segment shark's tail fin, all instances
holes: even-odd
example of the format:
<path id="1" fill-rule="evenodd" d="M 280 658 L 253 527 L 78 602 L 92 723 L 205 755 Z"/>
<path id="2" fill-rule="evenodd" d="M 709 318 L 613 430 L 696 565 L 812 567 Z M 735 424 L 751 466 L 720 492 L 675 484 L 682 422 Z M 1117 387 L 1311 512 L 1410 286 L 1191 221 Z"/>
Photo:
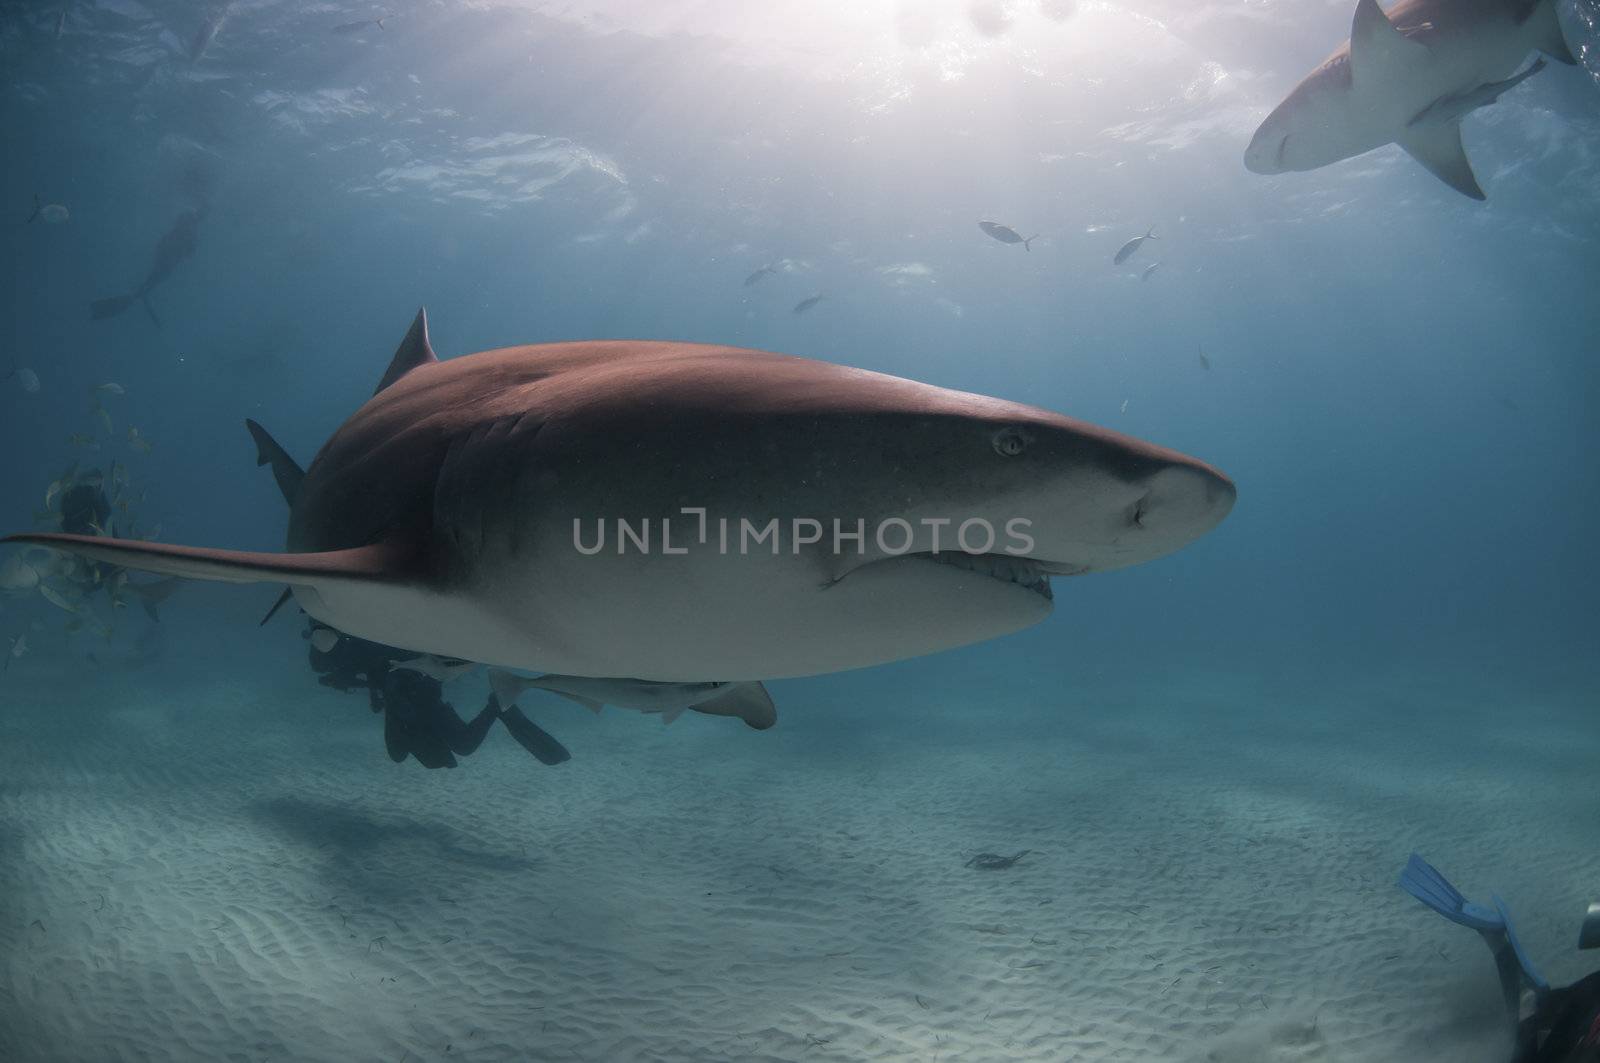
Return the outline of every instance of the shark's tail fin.
<path id="1" fill-rule="evenodd" d="M 93 301 L 90 306 L 90 316 L 92 320 L 103 320 L 118 316 L 127 310 L 135 298 L 133 295 L 122 295 Z"/>
<path id="2" fill-rule="evenodd" d="M 34 202 L 34 209 L 24 224 L 29 224 L 35 221 L 39 217 L 42 210 L 42 201 L 36 193 L 33 198 Z"/>
<path id="3" fill-rule="evenodd" d="M 1039 234 L 1035 234 L 1035 236 L 1023 239 L 1023 242 L 1025 251 L 1031 251 L 1031 243 L 1033 239 L 1037 239 Z"/>
<path id="4" fill-rule="evenodd" d="M 1148 239 L 1160 239 L 1154 236 L 1153 227 L 1152 225 L 1147 231 L 1145 238 Z"/>
<path id="5" fill-rule="evenodd" d="M 251 419 L 246 419 L 245 424 L 257 447 L 257 466 L 270 465 L 274 476 L 286 503 L 292 507 L 305 476 L 304 471 L 270 435 L 260 424 Z"/>
<path id="6" fill-rule="evenodd" d="M 158 328 L 162 327 L 162 323 L 157 315 L 147 293 L 139 297 L 142 304 L 147 314 L 151 320 Z"/>

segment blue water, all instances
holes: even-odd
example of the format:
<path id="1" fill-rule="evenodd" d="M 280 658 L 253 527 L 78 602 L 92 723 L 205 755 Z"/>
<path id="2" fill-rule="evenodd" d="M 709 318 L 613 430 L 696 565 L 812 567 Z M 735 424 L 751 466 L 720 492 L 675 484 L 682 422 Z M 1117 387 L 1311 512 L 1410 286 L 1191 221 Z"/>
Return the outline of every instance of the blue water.
<path id="1" fill-rule="evenodd" d="M 1545 855 L 1573 877 L 1548 893 L 1549 949 L 1564 949 L 1596 837 L 1593 782 L 1556 747 L 1593 748 L 1596 671 L 1600 326 L 1600 90 L 1587 67 L 1552 67 L 1465 122 L 1465 139 L 1488 202 L 1459 197 L 1393 147 L 1316 172 L 1262 178 L 1243 169 L 1241 153 L 1260 118 L 1349 31 L 1347 5 L 893 3 L 456 5 L 235 4 L 197 57 L 205 15 L 196 4 L 113 2 L 10 5 L 0 15 L 0 80 L 7 163 L 0 175 L 8 343 L 0 365 L 35 371 L 40 390 L 0 381 L 0 530 L 28 530 L 52 480 L 72 462 L 129 467 L 141 522 L 165 541 L 267 551 L 283 547 L 285 509 L 241 424 L 257 418 L 303 463 L 371 392 L 418 306 L 426 305 L 441 358 L 517 343 L 620 337 L 736 344 L 833 361 L 1048 407 L 1198 456 L 1235 479 L 1240 500 L 1220 528 L 1172 556 L 1129 570 L 1056 583 L 1056 615 L 1019 635 L 926 659 L 773 687 L 786 737 L 772 769 L 804 772 L 863 747 L 932 759 L 996 734 L 1009 743 L 1086 733 L 1118 705 L 1194 692 L 1227 731 L 1230 703 L 1284 732 L 1348 738 L 1381 716 L 1423 745 L 1467 718 L 1512 734 L 1528 705 L 1559 706 L 1545 740 L 1506 747 L 1521 788 L 1550 780 L 1538 824 L 1501 823 L 1504 838 L 1531 832 L 1564 809 L 1584 850 Z M 294 618 L 256 634 L 271 588 L 185 587 L 164 608 L 161 656 L 111 682 L 87 673 L 135 651 L 145 620 L 130 608 L 109 646 L 36 595 L 0 599 L 0 633 L 29 640 L 0 685 L 0 708 L 14 720 L 108 710 L 122 690 L 179 703 L 204 676 L 270 697 L 333 697 L 305 670 Z M 198 247 L 152 295 L 159 327 L 139 308 L 92 322 L 88 303 L 134 289 L 179 212 L 203 208 Z M 16 889 L 50 825 L 24 803 L 35 781 L 17 775 L 0 829 Z M 400 784 L 423 770 L 382 760 L 379 728 L 349 700 L 348 769 Z M 988 239 L 980 218 L 1040 234 L 1028 251 Z M 574 1041 L 563 1058 L 653 1058 L 633 1043 L 587 1053 Z M 609 759 L 604 743 L 576 739 L 572 774 Z M 1152 225 L 1158 237 L 1118 268 L 1111 254 Z M 1593 43 L 1583 7 L 1564 12 L 1570 40 Z M 5 911 L 12 938 L 49 900 Z M 1407 855 L 1399 838 L 1371 860 L 1378 876 Z M 36 195 L 71 217 L 25 224 Z M 76 1049 L 27 1043 L 24 1058 L 74 1058 Z M 1127 763 L 1125 803 L 1139 802 L 1138 756 Z M 1145 738 L 1172 758 L 1155 713 Z M 838 1058 L 873 1058 L 872 1048 L 833 1046 Z M 769 262 L 778 272 L 746 288 L 744 277 Z M 334 27 L 388 13 L 382 27 Z M 4 978 L 36 976 L 15 959 Z"/>

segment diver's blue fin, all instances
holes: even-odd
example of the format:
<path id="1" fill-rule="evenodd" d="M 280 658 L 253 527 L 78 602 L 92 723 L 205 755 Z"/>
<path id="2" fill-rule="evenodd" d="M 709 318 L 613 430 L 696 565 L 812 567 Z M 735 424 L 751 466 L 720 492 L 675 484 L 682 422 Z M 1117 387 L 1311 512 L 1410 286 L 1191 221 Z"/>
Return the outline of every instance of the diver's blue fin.
<path id="1" fill-rule="evenodd" d="M 1501 912 L 1469 901 L 1445 879 L 1441 873 L 1414 852 L 1400 875 L 1398 886 L 1447 919 L 1480 932 L 1503 930 L 1507 924 Z"/>
<path id="2" fill-rule="evenodd" d="M 1584 922 L 1581 927 L 1578 948 L 1584 950 L 1600 948 L 1600 902 L 1596 902 L 1589 905 Z"/>
<path id="3" fill-rule="evenodd" d="M 1541 996 L 1549 990 L 1549 984 L 1532 964 L 1517 938 L 1508 908 L 1498 896 L 1492 897 L 1493 907 L 1476 904 L 1467 900 L 1440 872 L 1414 852 L 1400 875 L 1398 885 L 1427 906 L 1451 921 L 1478 931 L 1494 955 L 1512 1021 L 1516 1022 L 1521 987 L 1525 986 Z"/>
<path id="4" fill-rule="evenodd" d="M 1516 934 L 1509 910 L 1502 900 L 1496 895 L 1491 898 L 1504 926 L 1504 932 L 1513 952 L 1524 979 L 1536 993 L 1543 994 L 1549 990 L 1549 984 L 1537 970 L 1524 950 Z"/>

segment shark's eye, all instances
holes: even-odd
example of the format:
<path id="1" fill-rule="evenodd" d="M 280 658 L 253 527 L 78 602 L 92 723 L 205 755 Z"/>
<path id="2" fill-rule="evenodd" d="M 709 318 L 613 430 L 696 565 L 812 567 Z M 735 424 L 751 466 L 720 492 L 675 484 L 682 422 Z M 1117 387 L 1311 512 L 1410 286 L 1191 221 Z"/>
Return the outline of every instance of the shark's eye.
<path id="1" fill-rule="evenodd" d="M 993 438 L 993 447 L 998 454 L 1009 457 L 1019 455 L 1026 449 L 1028 442 L 1028 436 L 1023 430 L 1013 427 L 1008 427 L 997 432 Z"/>

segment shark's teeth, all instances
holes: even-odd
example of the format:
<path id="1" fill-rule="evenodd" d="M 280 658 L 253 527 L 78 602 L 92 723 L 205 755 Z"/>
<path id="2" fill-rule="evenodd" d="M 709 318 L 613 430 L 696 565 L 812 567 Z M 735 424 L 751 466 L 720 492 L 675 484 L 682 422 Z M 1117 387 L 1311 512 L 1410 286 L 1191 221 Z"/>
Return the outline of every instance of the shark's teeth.
<path id="1" fill-rule="evenodd" d="M 961 551 L 941 551 L 920 555 L 931 561 L 970 571 L 1005 582 L 1014 583 L 1032 590 L 1048 599 L 1053 599 L 1048 574 L 1032 559 L 1000 554 L 971 554 Z"/>

